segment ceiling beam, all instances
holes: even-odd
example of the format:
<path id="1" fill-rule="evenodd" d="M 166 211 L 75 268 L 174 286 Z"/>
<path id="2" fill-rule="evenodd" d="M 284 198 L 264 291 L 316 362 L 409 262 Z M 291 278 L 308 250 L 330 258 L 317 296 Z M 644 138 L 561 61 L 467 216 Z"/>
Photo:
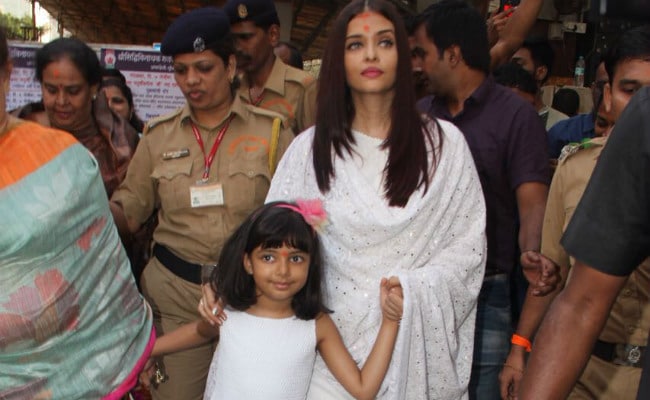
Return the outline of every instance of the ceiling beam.
<path id="1" fill-rule="evenodd" d="M 326 15 L 322 18 L 318 24 L 307 37 L 303 42 L 300 49 L 302 53 L 306 52 L 315 40 L 321 33 L 322 31 L 327 25 L 330 20 L 337 12 L 339 8 L 336 2 L 329 2 L 329 7 Z"/>
<path id="2" fill-rule="evenodd" d="M 304 4 L 304 0 L 297 0 L 292 17 L 292 27 L 296 25 L 297 19 L 298 14 L 300 13 L 302 9 Z"/>
<path id="3" fill-rule="evenodd" d="M 170 19 L 166 9 L 166 3 L 158 0 L 150 0 L 149 2 L 153 8 L 157 11 L 157 14 L 159 19 L 158 28 L 164 28 Z"/>

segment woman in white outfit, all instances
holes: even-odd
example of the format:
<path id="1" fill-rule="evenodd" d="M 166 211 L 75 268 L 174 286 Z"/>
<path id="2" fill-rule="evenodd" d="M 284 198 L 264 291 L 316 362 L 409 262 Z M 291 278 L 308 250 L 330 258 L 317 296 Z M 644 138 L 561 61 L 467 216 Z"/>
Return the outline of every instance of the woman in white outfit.
<path id="1" fill-rule="evenodd" d="M 382 0 L 356 0 L 344 8 L 330 32 L 320 72 L 316 125 L 296 137 L 281 160 L 272 182 L 267 201 L 312 198 L 321 198 L 331 221 L 321 233 L 323 251 L 327 306 L 334 310 L 332 317 L 354 359 L 363 364 L 382 321 L 376 281 L 383 276 L 397 276 L 404 295 L 404 312 L 391 364 L 378 397 L 382 399 L 466 399 L 472 359 L 476 302 L 483 276 L 486 252 L 484 200 L 472 157 L 460 131 L 448 122 L 431 120 L 416 111 L 407 36 L 399 15 L 391 4 Z M 318 357 L 308 399 L 318 400 L 351 398 L 329 372 L 322 360 Z M 207 317 L 213 303 L 202 306 L 202 314 Z M 206 293 L 204 303 L 211 299 L 211 293 Z"/>

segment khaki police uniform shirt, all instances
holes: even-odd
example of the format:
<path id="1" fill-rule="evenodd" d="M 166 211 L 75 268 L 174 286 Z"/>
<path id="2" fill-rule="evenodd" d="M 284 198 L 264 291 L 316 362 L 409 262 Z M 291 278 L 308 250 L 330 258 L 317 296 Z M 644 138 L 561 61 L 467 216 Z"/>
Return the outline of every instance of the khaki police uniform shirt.
<path id="1" fill-rule="evenodd" d="M 583 194 L 599 156 L 606 142 L 607 138 L 594 138 L 586 148 L 582 145 L 574 154 L 569 154 L 559 162 L 550 186 L 543 226 L 541 252 L 562 267 L 567 268 L 574 264 L 574 259 L 569 256 L 561 245 L 560 240 Z M 631 275 L 617 298 L 605 327 L 599 338 L 605 342 L 646 346 L 650 321 L 650 303 L 649 299 L 650 281 L 650 259 L 646 259 Z"/>
<path id="2" fill-rule="evenodd" d="M 143 224 L 155 209 L 159 209 L 159 223 L 153 235 L 155 242 L 162 244 L 179 257 L 191 263 L 203 264 L 216 262 L 225 241 L 252 211 L 263 204 L 270 185 L 271 175 L 269 163 L 269 152 L 274 121 L 281 119 L 281 115 L 241 103 L 236 97 L 229 113 L 234 115 L 218 149 L 210 169 L 208 184 L 221 183 L 223 188 L 224 205 L 193 208 L 190 204 L 190 187 L 202 178 L 204 170 L 204 155 L 193 133 L 190 121 L 193 120 L 190 109 L 187 105 L 172 113 L 149 121 L 146 126 L 144 135 L 131 161 L 125 180 L 112 197 L 113 201 L 120 202 L 126 215 Z M 195 123 L 200 131 L 204 144 L 206 157 L 210 151 L 223 124 L 210 128 Z M 289 128 L 281 125 L 276 160 L 280 158 L 294 136 Z M 179 157 L 170 157 L 171 152 L 186 152 L 190 154 Z"/>
<path id="3" fill-rule="evenodd" d="M 271 73 L 266 82 L 259 102 L 256 106 L 274 111 L 284 116 L 292 130 L 297 135 L 314 124 L 315 114 L 317 83 L 315 78 L 308 73 L 285 64 L 276 56 Z M 238 92 L 241 99 L 246 103 L 253 104 L 258 99 L 251 99 L 249 91 L 250 85 L 244 75 Z"/>

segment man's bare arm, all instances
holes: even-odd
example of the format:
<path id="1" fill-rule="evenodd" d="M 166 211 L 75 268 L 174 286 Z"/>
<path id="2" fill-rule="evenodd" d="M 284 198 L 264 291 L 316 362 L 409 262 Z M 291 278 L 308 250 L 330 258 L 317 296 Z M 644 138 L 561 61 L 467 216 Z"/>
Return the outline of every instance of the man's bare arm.
<path id="1" fill-rule="evenodd" d="M 571 277 L 566 287 L 558 296 L 552 304 L 542 323 L 533 345 L 534 350 L 531 354 L 521 385 L 520 399 L 553 400 L 567 397 L 589 359 L 592 348 L 606 321 L 615 298 L 626 281 L 627 277 L 608 275 L 576 260 Z"/>
<path id="2" fill-rule="evenodd" d="M 500 33 L 498 41 L 490 50 L 491 62 L 491 68 L 493 69 L 507 62 L 512 56 L 516 50 L 520 47 L 534 25 L 543 3 L 543 0 L 523 0 L 510 17 Z"/>

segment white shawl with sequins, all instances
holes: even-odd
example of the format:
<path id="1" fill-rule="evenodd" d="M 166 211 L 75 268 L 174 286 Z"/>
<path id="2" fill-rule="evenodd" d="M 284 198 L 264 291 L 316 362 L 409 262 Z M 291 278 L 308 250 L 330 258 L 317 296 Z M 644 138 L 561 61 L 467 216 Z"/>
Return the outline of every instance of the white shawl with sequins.
<path id="1" fill-rule="evenodd" d="M 335 311 L 332 315 L 353 357 L 362 365 L 370 351 L 380 324 L 379 285 L 381 277 L 398 276 L 403 287 L 405 299 L 405 309 L 391 365 L 378 398 L 385 399 L 466 399 L 472 360 L 476 304 L 484 272 L 486 252 L 484 199 L 472 157 L 462 134 L 452 123 L 439 121 L 444 133 L 443 145 L 435 175 L 427 193 L 419 191 L 412 195 L 405 208 L 389 207 L 387 202 L 359 171 L 352 157 L 336 158 L 334 165 L 336 176 L 331 182 L 331 190 L 324 194 L 319 191 L 313 169 L 311 148 L 314 132 L 313 127 L 299 135 L 282 158 L 272 182 L 266 201 L 321 198 L 328 215 L 329 223 L 321 234 L 323 249 L 326 292 L 326 305 Z M 333 385 L 340 387 L 319 357 L 315 368 L 327 374 Z"/>

